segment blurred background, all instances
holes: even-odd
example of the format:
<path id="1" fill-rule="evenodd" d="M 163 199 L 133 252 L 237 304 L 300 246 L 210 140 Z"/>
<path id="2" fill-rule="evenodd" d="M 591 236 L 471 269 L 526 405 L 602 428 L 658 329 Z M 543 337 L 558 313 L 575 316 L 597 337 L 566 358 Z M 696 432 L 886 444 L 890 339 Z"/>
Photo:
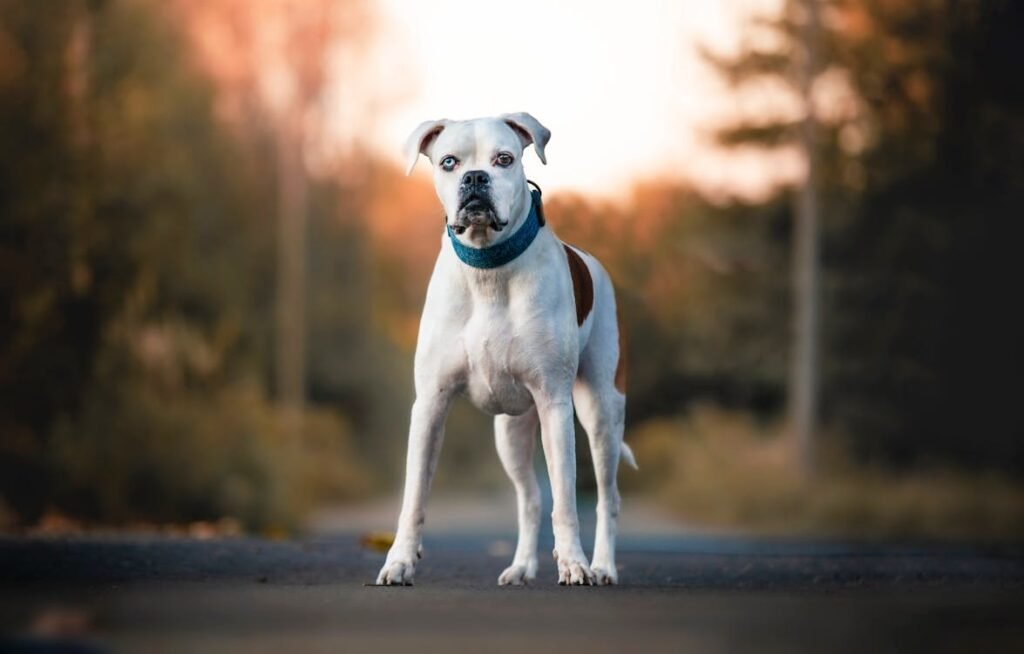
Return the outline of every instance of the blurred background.
<path id="1" fill-rule="evenodd" d="M 819 534 L 863 538 L 1008 540 L 1024 538 L 1024 419 L 1019 408 L 1022 322 L 1016 310 L 1024 173 L 1024 4 L 1010 0 L 767 0 L 489 3 L 346 0 L 0 0 L 0 526 L 6 529 L 204 524 L 225 531 L 283 535 L 299 532 L 314 509 L 394 498 L 401 484 L 418 316 L 442 232 L 442 214 L 424 161 L 409 179 L 399 170 L 404 137 L 422 120 L 530 111 L 553 132 L 547 168 L 528 152 L 527 173 L 545 189 L 546 214 L 559 236 L 596 254 L 613 274 L 630 339 L 627 437 L 642 469 L 619 474 L 627 499 L 646 498 L 690 524 L 765 533 Z M 451 415 L 435 491 L 463 495 L 509 492 L 492 443 L 490 421 L 464 402 Z M 585 439 L 579 441 L 581 494 L 593 488 Z"/>

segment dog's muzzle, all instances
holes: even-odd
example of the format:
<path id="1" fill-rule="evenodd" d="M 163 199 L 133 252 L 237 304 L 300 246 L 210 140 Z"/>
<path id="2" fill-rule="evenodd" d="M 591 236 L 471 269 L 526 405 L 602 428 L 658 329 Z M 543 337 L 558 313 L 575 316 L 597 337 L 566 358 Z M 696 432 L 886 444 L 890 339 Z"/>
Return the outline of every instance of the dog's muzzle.
<path id="1" fill-rule="evenodd" d="M 490 195 L 490 177 L 486 171 L 476 170 L 465 173 L 460 183 L 459 190 L 459 207 L 455 222 L 451 225 L 456 234 L 461 234 L 471 227 L 489 227 L 496 231 L 500 231 L 507 225 L 507 221 L 499 220 Z"/>

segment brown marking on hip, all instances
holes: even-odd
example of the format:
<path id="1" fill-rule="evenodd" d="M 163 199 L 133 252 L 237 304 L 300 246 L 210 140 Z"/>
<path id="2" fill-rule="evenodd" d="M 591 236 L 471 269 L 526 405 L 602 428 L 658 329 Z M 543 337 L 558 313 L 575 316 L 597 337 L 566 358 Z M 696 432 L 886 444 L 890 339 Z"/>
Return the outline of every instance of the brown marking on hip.
<path id="1" fill-rule="evenodd" d="M 628 355 L 627 348 L 627 341 L 624 324 L 616 309 L 616 314 L 618 333 L 618 343 L 619 347 L 618 360 L 615 373 L 614 382 L 615 387 L 620 393 L 625 394 L 626 390 L 627 370 L 626 372 Z"/>
<path id="2" fill-rule="evenodd" d="M 592 310 L 594 298 L 593 287 L 593 282 L 587 265 L 576 251 L 568 245 L 563 244 L 568 260 L 568 265 L 572 279 L 577 321 L 580 326 Z"/>

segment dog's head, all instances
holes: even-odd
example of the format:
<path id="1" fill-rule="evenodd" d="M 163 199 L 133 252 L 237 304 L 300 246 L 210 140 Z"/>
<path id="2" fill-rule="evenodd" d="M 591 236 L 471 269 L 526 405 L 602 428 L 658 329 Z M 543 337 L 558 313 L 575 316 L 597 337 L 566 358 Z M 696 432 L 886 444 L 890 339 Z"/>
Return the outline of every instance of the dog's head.
<path id="1" fill-rule="evenodd" d="M 425 154 L 433 164 L 435 189 L 446 212 L 448 223 L 462 243 L 476 247 L 483 247 L 500 241 L 514 233 L 529 211 L 531 199 L 522 162 L 523 150 L 532 143 L 541 162 L 546 164 L 544 149 L 550 138 L 550 131 L 529 114 L 520 112 L 492 118 L 482 118 L 464 121 L 437 120 L 424 122 L 410 136 L 406 144 L 407 174 L 411 173 L 420 154 Z"/>

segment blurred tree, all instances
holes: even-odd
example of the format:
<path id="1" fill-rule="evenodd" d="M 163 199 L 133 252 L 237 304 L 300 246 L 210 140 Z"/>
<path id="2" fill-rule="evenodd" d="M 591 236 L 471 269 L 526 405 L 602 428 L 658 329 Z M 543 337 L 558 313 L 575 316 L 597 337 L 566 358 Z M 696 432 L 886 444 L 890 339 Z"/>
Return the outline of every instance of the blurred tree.
<path id="1" fill-rule="evenodd" d="M 221 92 L 236 111 L 238 107 L 250 107 L 249 116 L 267 125 L 274 135 L 276 156 L 277 228 L 274 371 L 276 396 L 291 417 L 293 432 L 300 433 L 304 406 L 307 399 L 307 289 L 306 270 L 309 206 L 308 161 L 312 144 L 319 142 L 331 57 L 340 41 L 354 42 L 367 33 L 367 15 L 360 2 L 275 0 L 261 2 L 257 9 L 245 0 L 220 0 L 200 2 L 179 0 L 178 4 L 210 70 L 221 83 Z"/>
<path id="2" fill-rule="evenodd" d="M 281 145 L 279 128 L 286 120 L 299 120 L 295 146 L 301 151 L 300 167 L 291 170 L 307 174 L 304 288 L 306 306 L 304 396 L 310 406 L 337 406 L 352 420 L 361 455 L 376 465 L 376 478 L 384 485 L 403 469 L 398 463 L 404 456 L 408 413 L 394 408 L 411 404 L 411 353 L 423 295 L 440 236 L 433 189 L 406 179 L 397 169 L 356 148 L 332 150 L 325 145 L 336 141 L 318 135 L 324 112 L 334 111 L 355 92 L 348 82 L 358 74 L 359 56 L 373 32 L 373 16 L 368 4 L 359 0 L 311 3 L 314 10 L 308 17 L 288 17 L 289 2 L 250 3 L 243 0 L 179 0 L 176 4 L 203 67 L 216 83 L 218 116 L 244 138 L 255 132 L 270 138 L 275 148 Z M 297 107 L 298 118 L 272 112 L 274 89 L 309 66 L 312 95 Z M 327 22 L 328 43 L 293 57 L 286 48 L 288 37 L 297 41 L 292 48 L 312 47 L 321 39 L 304 39 L 302 29 L 316 27 L 319 17 Z M 294 21 L 297 32 L 289 37 L 286 28 L 269 26 L 270 18 Z M 355 114 L 365 97 L 343 109 Z M 360 128 L 373 117 L 359 115 Z M 272 378 L 277 379 L 280 366 L 275 363 Z M 322 75 L 322 87 L 312 83 Z"/>
<path id="3" fill-rule="evenodd" d="M 0 497 L 29 522 L 49 505 L 104 520 L 215 518 L 230 510 L 254 526 L 293 518 L 304 480 L 328 474 L 303 470 L 300 481 L 289 480 L 299 459 L 278 452 L 277 414 L 265 405 L 266 342 L 271 331 L 273 277 L 273 143 L 255 125 L 242 138 L 216 120 L 214 88 L 193 64 L 166 9 L 134 0 L 28 4 L 2 0 L 0 14 L 0 267 Z M 343 466 L 344 423 L 335 416 L 318 414 L 307 431 L 308 441 L 338 447 L 337 459 L 318 457 Z"/>
<path id="4" fill-rule="evenodd" d="M 1024 79 L 1006 66 L 1024 59 L 1019 27 L 1024 21 L 1024 4 L 1010 0 L 935 0 L 926 3 L 866 1 L 839 5 L 836 18 L 843 39 L 837 43 L 836 59 L 847 71 L 864 104 L 863 119 L 845 135 L 864 191 L 857 215 L 832 246 L 840 279 L 834 300 L 845 316 L 833 329 L 833 348 L 845 355 L 832 376 L 836 418 L 851 426 L 863 455 L 906 463 L 933 456 L 973 466 L 993 466 L 1024 473 L 1024 419 L 1016 408 L 1024 320 L 1005 306 L 1016 290 L 1015 249 L 1022 231 L 1016 217 L 1024 203 Z"/>
<path id="5" fill-rule="evenodd" d="M 1013 226 L 1008 219 L 1024 199 L 1022 80 L 1005 72 L 1004 63 L 1021 59 L 1021 45 L 1009 25 L 1020 24 L 1022 7 L 1010 1 L 985 2 L 874 0 L 839 0 L 822 3 L 821 66 L 811 92 L 820 127 L 817 153 L 824 222 L 825 331 L 823 380 L 826 417 L 846 431 L 860 455 L 902 465 L 932 458 L 1021 470 L 1024 463 L 1019 444 L 1024 424 L 1013 408 L 1016 362 L 1020 361 L 1019 320 L 991 318 L 1008 296 Z M 794 65 L 806 16 L 799 1 L 791 0 L 778 18 L 753 22 L 750 42 L 737 57 L 710 56 L 726 79 L 737 84 L 771 79 L 800 96 Z M 798 113 L 742 118 L 720 134 L 728 146 L 791 147 L 798 135 Z"/>
<path id="6" fill-rule="evenodd" d="M 84 137 L 90 122 L 84 66 L 89 55 L 89 17 L 84 3 L 69 3 L 44 21 L 37 10 L 20 2 L 0 2 L 0 193 L 0 419 L 3 452 L 0 456 L 0 489 L 16 509 L 32 515 L 42 510 L 43 493 L 49 482 L 42 455 L 42 437 L 56 412 L 75 408 L 100 341 L 103 323 L 117 311 L 135 269 L 129 247 L 136 227 L 121 214 L 100 220 L 97 205 L 103 202 L 93 184 L 97 156 Z"/>
<path id="7" fill-rule="evenodd" d="M 796 147 L 805 163 L 805 175 L 794 191 L 792 256 L 792 332 L 788 392 L 788 421 L 798 445 L 801 471 L 808 478 L 814 475 L 820 380 L 819 291 L 820 280 L 819 241 L 821 205 L 819 195 L 821 159 L 818 133 L 819 113 L 816 106 L 815 88 L 823 71 L 818 52 L 821 48 L 820 0 L 790 0 L 784 4 L 783 15 L 778 21 L 759 20 L 754 23 L 761 32 L 772 32 L 782 38 L 774 40 L 775 47 L 746 45 L 741 54 L 731 60 L 706 53 L 733 86 L 743 86 L 766 78 L 783 83 L 783 89 L 791 98 L 794 111 L 771 116 L 743 117 L 738 124 L 724 128 L 719 135 L 720 143 L 731 147 L 754 146 L 765 148 Z"/>

